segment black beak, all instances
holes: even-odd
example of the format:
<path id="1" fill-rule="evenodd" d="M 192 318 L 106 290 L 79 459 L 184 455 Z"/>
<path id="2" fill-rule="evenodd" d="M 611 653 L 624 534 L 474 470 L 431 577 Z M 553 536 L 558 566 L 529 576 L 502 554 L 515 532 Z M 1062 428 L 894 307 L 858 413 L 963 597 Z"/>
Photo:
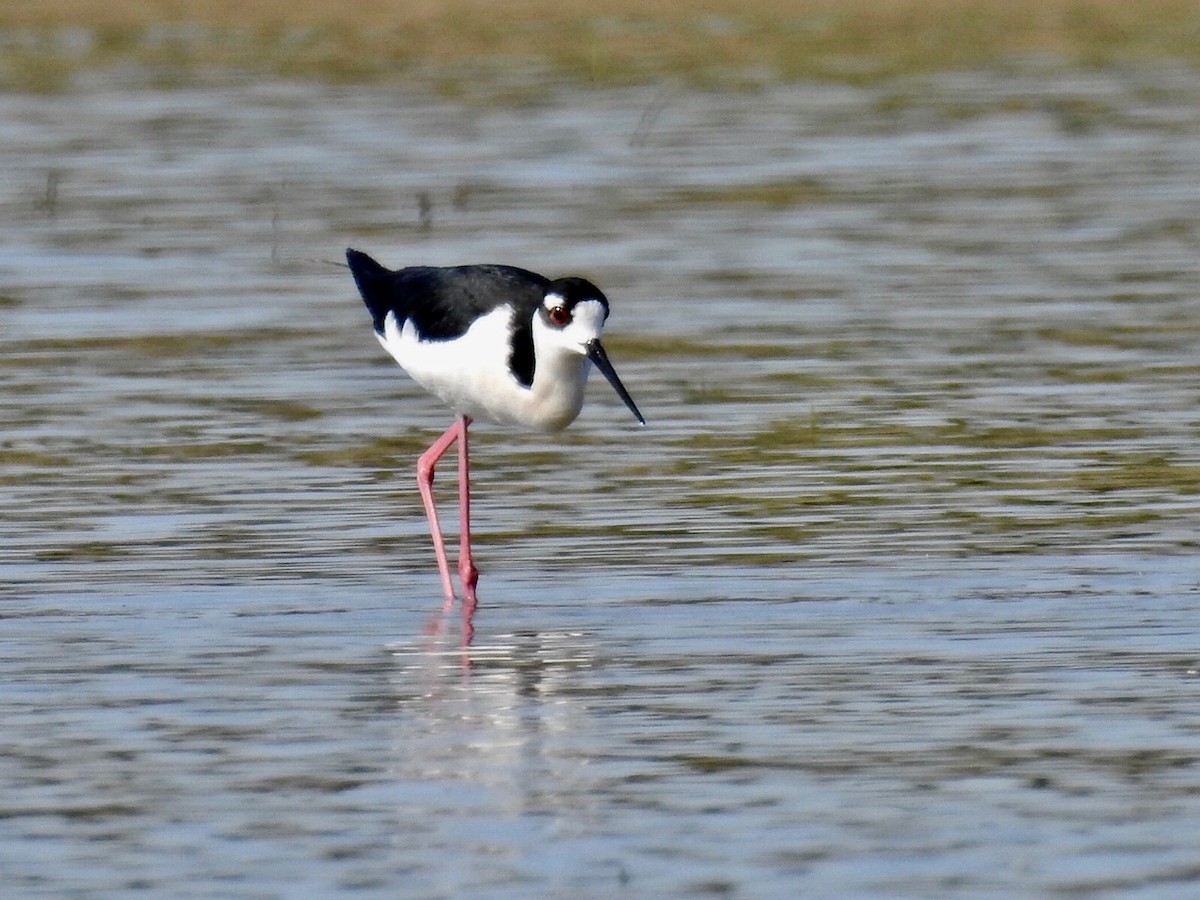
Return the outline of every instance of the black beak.
<path id="1" fill-rule="evenodd" d="M 599 340 L 595 339 L 586 343 L 586 355 L 609 382 L 626 405 L 642 425 L 646 424 L 644 419 L 633 400 L 623 385 L 612 366 Z"/>

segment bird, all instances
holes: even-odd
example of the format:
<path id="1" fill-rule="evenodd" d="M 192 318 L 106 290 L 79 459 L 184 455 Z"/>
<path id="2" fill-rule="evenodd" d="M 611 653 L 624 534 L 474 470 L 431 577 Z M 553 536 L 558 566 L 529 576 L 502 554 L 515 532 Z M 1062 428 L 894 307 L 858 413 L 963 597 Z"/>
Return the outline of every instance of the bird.
<path id="1" fill-rule="evenodd" d="M 445 543 L 432 490 L 436 465 L 454 444 L 458 443 L 459 553 L 457 567 L 466 615 L 475 611 L 479 573 L 471 556 L 468 428 L 475 419 L 549 433 L 560 431 L 575 420 L 582 408 L 586 381 L 592 365 L 602 373 L 641 426 L 646 421 L 610 363 L 600 339 L 610 308 L 605 294 L 590 281 L 577 275 L 552 279 L 511 265 L 414 266 L 391 270 L 361 251 L 346 249 L 346 260 L 359 292 L 371 316 L 376 339 L 410 377 L 452 410 L 456 420 L 417 459 L 417 482 L 432 537 L 444 597 L 443 614 L 456 602 Z"/>

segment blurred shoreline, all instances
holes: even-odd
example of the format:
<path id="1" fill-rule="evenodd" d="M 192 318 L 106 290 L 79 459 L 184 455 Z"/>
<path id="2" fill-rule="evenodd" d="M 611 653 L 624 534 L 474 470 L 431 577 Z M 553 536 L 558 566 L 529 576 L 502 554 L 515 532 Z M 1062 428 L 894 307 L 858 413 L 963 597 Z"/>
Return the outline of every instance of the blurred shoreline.
<path id="1" fill-rule="evenodd" d="M 1164 62 L 1200 67 L 1200 7 L 1185 0 L 1132 4 L 1106 0 L 809 0 L 744 3 L 737 0 L 635 2 L 631 0 L 529 0 L 429 2 L 425 0 L 331 4 L 310 0 L 213 0 L 191 3 L 156 0 L 141 3 L 59 0 L 38 4 L 0 0 L 0 90 L 67 91 L 83 76 L 104 73 L 135 75 L 166 87 L 244 78 L 279 77 L 335 83 L 422 83 L 453 97 L 485 84 L 520 101 L 530 86 L 560 81 L 601 87 L 664 82 L 705 89 L 743 89 L 801 80 L 867 83 L 898 76 L 1006 65 L 1093 67 Z"/>

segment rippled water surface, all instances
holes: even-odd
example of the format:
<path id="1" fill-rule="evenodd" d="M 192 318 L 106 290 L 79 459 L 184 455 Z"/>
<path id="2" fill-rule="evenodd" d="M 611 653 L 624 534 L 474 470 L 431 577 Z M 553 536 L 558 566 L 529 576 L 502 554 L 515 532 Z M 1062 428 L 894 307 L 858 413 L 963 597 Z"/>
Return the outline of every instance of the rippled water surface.
<path id="1" fill-rule="evenodd" d="M 22 896 L 841 896 L 1186 895 L 1200 888 L 1195 835 L 1200 823 L 1200 341 L 1200 75 L 1175 71 L 950 75 L 865 89 L 805 85 L 749 94 L 549 90 L 499 104 L 399 90 L 257 84 L 174 91 L 104 82 L 56 96 L 0 95 L 0 785 L 0 867 L 6 891 Z M 556 438 L 476 428 L 474 520 L 482 597 L 468 646 L 457 613 L 439 619 L 439 587 L 412 475 L 415 456 L 450 420 L 383 356 L 340 259 L 349 244 L 395 265 L 499 261 L 596 279 L 614 304 L 605 344 L 650 425 L 640 430 L 600 379 L 579 422 Z"/>

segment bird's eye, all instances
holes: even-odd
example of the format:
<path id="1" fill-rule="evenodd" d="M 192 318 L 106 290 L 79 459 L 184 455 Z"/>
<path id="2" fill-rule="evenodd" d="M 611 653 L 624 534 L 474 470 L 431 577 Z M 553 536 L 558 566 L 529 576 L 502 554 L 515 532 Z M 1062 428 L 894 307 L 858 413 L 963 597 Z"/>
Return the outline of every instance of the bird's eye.
<path id="1" fill-rule="evenodd" d="M 565 307 L 559 305 L 548 310 L 548 316 L 552 323 L 561 327 L 570 323 L 572 317 L 570 311 Z"/>

